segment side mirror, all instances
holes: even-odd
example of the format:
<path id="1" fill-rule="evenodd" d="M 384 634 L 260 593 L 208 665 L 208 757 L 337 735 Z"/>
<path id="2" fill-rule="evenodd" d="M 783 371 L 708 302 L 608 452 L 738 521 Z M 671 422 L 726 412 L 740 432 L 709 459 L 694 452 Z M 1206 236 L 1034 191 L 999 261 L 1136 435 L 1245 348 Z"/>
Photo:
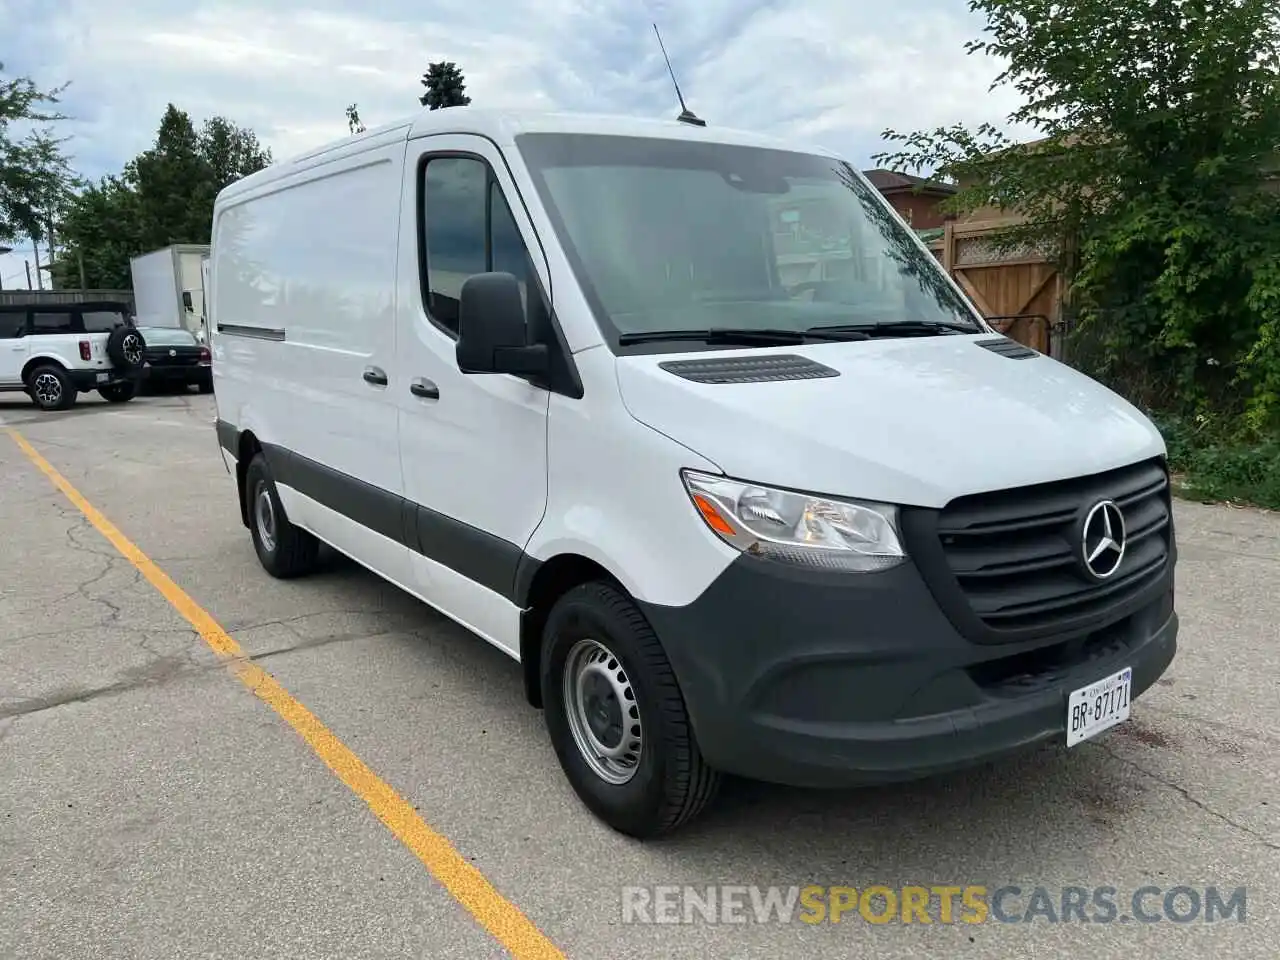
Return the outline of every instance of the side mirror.
<path id="1" fill-rule="evenodd" d="M 545 344 L 530 344 L 519 284 L 514 275 L 502 271 L 472 275 L 463 284 L 460 294 L 456 358 L 460 371 L 469 374 L 502 373 L 525 377 L 543 377 L 549 369 L 549 354 Z"/>

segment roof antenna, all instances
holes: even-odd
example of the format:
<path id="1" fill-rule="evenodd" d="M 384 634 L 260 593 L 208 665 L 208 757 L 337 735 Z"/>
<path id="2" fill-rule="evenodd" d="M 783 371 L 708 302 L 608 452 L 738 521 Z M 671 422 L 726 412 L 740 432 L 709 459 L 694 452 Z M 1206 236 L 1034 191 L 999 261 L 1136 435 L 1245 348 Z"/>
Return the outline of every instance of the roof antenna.
<path id="1" fill-rule="evenodd" d="M 652 24 L 665 60 L 682 109 L 676 120 L 700 127 L 706 127 L 706 122 L 691 112 L 686 105 L 681 92 L 656 23 Z"/>

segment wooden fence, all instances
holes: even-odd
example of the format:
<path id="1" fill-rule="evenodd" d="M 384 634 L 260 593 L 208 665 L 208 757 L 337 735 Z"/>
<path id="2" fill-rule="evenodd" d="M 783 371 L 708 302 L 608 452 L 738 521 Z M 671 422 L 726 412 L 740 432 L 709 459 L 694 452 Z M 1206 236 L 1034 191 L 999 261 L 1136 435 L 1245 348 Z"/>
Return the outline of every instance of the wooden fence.
<path id="1" fill-rule="evenodd" d="M 1006 221 L 959 222 L 947 222 L 942 235 L 929 244 L 930 248 L 988 321 L 1007 336 L 1042 353 L 1061 358 L 1063 281 L 1050 250 L 1030 246 L 1015 250 L 1001 249 L 992 243 L 992 235 L 1007 225 Z"/>

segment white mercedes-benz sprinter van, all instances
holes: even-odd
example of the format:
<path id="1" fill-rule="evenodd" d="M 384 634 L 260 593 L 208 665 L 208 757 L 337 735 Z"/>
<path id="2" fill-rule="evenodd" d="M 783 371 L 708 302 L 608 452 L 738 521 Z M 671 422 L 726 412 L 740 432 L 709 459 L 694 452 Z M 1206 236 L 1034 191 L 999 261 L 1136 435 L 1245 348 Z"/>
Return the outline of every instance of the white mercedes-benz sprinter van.
<path id="1" fill-rule="evenodd" d="M 218 196 L 213 225 L 210 308 L 218 438 L 260 563 L 277 578 L 307 573 L 323 541 L 467 627 L 517 660 L 568 779 L 587 807 L 616 830 L 645 838 L 676 827 L 705 807 L 723 773 L 810 787 L 885 782 L 956 769 L 1047 741 L 1073 746 L 1119 723 L 1175 657 L 1174 532 L 1164 441 L 1141 412 L 1093 380 L 992 330 L 878 192 L 850 164 L 823 150 L 686 123 L 578 116 L 512 115 L 459 106 L 367 132 L 241 179 Z"/>

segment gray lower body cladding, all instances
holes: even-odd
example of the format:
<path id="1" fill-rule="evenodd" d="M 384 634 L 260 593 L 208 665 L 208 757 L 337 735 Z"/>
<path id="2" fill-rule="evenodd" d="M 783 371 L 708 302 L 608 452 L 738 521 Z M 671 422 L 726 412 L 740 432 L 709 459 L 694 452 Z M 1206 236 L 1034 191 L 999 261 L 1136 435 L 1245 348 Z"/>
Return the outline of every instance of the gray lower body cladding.
<path id="1" fill-rule="evenodd" d="M 1064 740 L 1069 692 L 1127 666 L 1133 667 L 1132 696 L 1136 697 L 1161 675 L 1175 656 L 1178 622 L 1173 609 L 1172 580 L 1149 592 L 1149 600 L 1123 617 L 1085 634 L 1002 644 L 977 644 L 957 633 L 912 563 L 882 573 L 857 575 L 802 570 L 743 555 L 694 602 L 681 608 L 641 605 L 667 650 L 686 700 L 700 748 L 711 765 L 740 776 L 800 786 L 831 787 L 906 780 L 976 764 L 1047 741 Z"/>

